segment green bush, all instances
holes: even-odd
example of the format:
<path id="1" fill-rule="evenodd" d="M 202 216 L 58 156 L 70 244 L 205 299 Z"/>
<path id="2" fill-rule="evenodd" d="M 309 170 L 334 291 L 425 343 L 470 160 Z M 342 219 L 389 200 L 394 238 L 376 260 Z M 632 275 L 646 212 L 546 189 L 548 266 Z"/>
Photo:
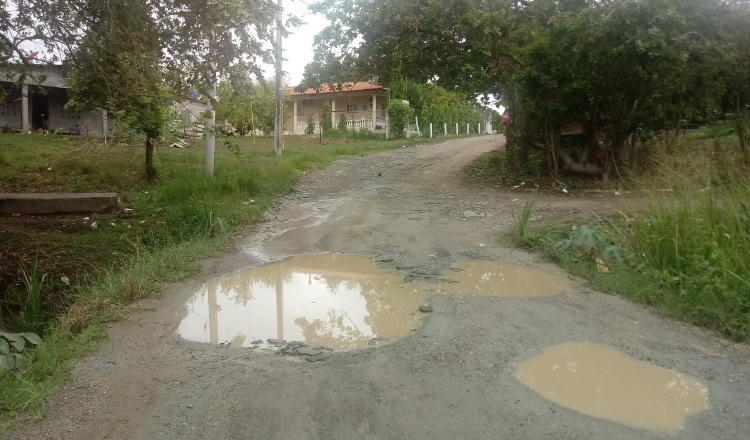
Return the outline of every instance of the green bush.
<path id="1" fill-rule="evenodd" d="M 338 123 L 337 129 L 341 132 L 344 132 L 348 131 L 346 114 L 342 113 L 340 116 Z"/>
<path id="2" fill-rule="evenodd" d="M 305 134 L 310 135 L 314 134 L 315 132 L 315 122 L 312 116 L 313 115 L 309 115 L 307 119 L 307 123 L 305 131 Z"/>
<path id="3" fill-rule="evenodd" d="M 396 137 L 404 137 L 406 128 L 413 115 L 413 111 L 406 102 L 396 100 L 391 100 L 388 106 L 388 113 L 391 118 L 391 123 Z"/>

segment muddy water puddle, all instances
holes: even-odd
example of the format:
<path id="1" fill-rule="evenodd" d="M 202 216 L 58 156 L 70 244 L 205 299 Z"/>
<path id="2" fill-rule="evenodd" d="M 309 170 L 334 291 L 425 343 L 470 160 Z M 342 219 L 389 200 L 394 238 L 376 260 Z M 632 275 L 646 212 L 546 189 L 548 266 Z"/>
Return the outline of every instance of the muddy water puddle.
<path id="1" fill-rule="evenodd" d="M 421 316 L 417 310 L 425 294 L 417 286 L 404 283 L 398 274 L 377 267 L 370 258 L 333 254 L 318 254 L 297 256 L 231 274 L 208 283 L 188 303 L 188 313 L 179 326 L 178 332 L 181 337 L 192 341 L 214 343 L 230 343 L 235 347 L 250 347 L 256 340 L 279 339 L 304 342 L 340 350 L 347 350 L 365 347 L 375 339 L 382 343 L 405 336 L 420 326 Z"/>
<path id="2" fill-rule="evenodd" d="M 495 262 L 476 261 L 459 263 L 444 272 L 442 283 L 404 282 L 403 274 L 377 267 L 370 258 L 337 254 L 312 254 L 297 256 L 230 274 L 207 283 L 187 304 L 187 314 L 178 327 L 178 334 L 187 340 L 240 347 L 265 346 L 268 339 L 298 341 L 339 350 L 348 350 L 383 344 L 400 339 L 420 328 L 424 315 L 417 310 L 435 294 L 522 297 L 546 296 L 561 292 L 567 285 L 564 279 L 536 270 Z"/>
<path id="3" fill-rule="evenodd" d="M 526 360 L 517 366 L 516 376 L 519 381 L 550 401 L 586 415 L 648 430 L 674 433 L 683 428 L 688 417 L 709 408 L 708 389 L 697 380 L 689 376 L 644 362 L 632 359 L 617 350 L 591 343 L 579 342 L 565 342 L 547 348 L 539 355 Z"/>
<path id="4" fill-rule="evenodd" d="M 568 282 L 563 278 L 554 274 L 521 266 L 490 261 L 465 261 L 457 263 L 452 267 L 443 272 L 442 279 L 447 282 L 441 286 L 440 290 L 444 293 L 452 295 L 473 296 L 488 296 L 512 298 L 528 298 L 558 295 L 568 287 Z"/>

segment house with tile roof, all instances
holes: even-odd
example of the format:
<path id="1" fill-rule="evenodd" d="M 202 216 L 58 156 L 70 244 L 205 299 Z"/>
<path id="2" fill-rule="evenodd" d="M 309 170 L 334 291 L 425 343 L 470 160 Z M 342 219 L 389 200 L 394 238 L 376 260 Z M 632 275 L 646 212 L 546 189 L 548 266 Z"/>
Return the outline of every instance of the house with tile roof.
<path id="1" fill-rule="evenodd" d="M 387 109 L 388 89 L 382 86 L 363 82 L 350 82 L 331 88 L 327 84 L 317 89 L 308 89 L 304 91 L 290 90 L 291 101 L 289 107 L 292 117 L 287 119 L 285 131 L 294 134 L 304 134 L 311 116 L 314 123 L 316 134 L 320 132 L 320 123 L 325 101 L 330 103 L 333 125 L 337 126 L 342 114 L 346 117 L 348 130 L 366 131 L 378 133 L 387 133 Z"/>

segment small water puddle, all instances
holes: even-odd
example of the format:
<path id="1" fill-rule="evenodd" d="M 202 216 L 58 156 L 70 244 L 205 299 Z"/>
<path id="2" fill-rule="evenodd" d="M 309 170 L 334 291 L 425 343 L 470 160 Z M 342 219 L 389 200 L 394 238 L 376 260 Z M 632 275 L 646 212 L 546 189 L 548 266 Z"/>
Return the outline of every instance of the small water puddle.
<path id="1" fill-rule="evenodd" d="M 442 277 L 447 283 L 441 285 L 440 290 L 448 295 L 481 296 L 515 298 L 528 298 L 558 295 L 568 287 L 568 283 L 564 278 L 550 273 L 521 266 L 500 263 L 492 261 L 465 261 L 457 263 L 451 268 L 445 271 Z"/>
<path id="2" fill-rule="evenodd" d="M 424 317 L 417 311 L 425 295 L 419 285 L 403 283 L 403 276 L 377 267 L 371 259 L 357 256 L 330 254 L 311 254 L 297 256 L 234 273 L 208 283 L 187 304 L 188 312 L 178 328 L 178 334 L 187 340 L 217 344 L 230 342 L 233 347 L 249 347 L 257 340 L 265 341 L 270 338 L 304 342 L 340 350 L 349 350 L 359 348 L 400 338 L 419 328 Z"/>
<path id="3" fill-rule="evenodd" d="M 614 349 L 590 343 L 569 341 L 546 348 L 541 354 L 526 360 L 519 364 L 516 370 L 516 376 L 519 381 L 552 402 L 586 415 L 648 430 L 674 433 L 683 428 L 687 417 L 709 408 L 708 389 L 697 380 L 689 376 L 644 362 L 632 359 Z"/>

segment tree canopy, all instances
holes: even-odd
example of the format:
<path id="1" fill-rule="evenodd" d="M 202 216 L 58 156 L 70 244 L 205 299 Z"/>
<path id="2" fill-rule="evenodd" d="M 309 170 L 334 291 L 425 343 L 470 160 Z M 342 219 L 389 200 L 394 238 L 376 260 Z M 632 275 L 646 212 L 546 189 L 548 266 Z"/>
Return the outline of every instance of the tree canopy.
<path id="1" fill-rule="evenodd" d="M 494 94 L 511 112 L 508 149 L 515 161 L 524 161 L 529 149 L 540 148 L 548 153 L 550 171 L 555 175 L 561 169 L 607 178 L 613 166 L 625 156 L 625 148 L 646 132 L 672 136 L 690 121 L 703 124 L 722 118 L 733 123 L 743 149 L 749 157 L 748 134 L 750 123 L 750 42 L 750 3 L 746 0 L 429 0 L 403 2 L 396 0 L 319 0 L 313 8 L 327 16 L 332 24 L 316 37 L 316 59 L 306 68 L 305 86 L 313 86 L 323 80 L 375 79 L 388 84 L 401 79 L 437 85 L 472 96 Z M 563 137 L 563 128 L 573 123 L 580 124 L 582 133 Z"/>

